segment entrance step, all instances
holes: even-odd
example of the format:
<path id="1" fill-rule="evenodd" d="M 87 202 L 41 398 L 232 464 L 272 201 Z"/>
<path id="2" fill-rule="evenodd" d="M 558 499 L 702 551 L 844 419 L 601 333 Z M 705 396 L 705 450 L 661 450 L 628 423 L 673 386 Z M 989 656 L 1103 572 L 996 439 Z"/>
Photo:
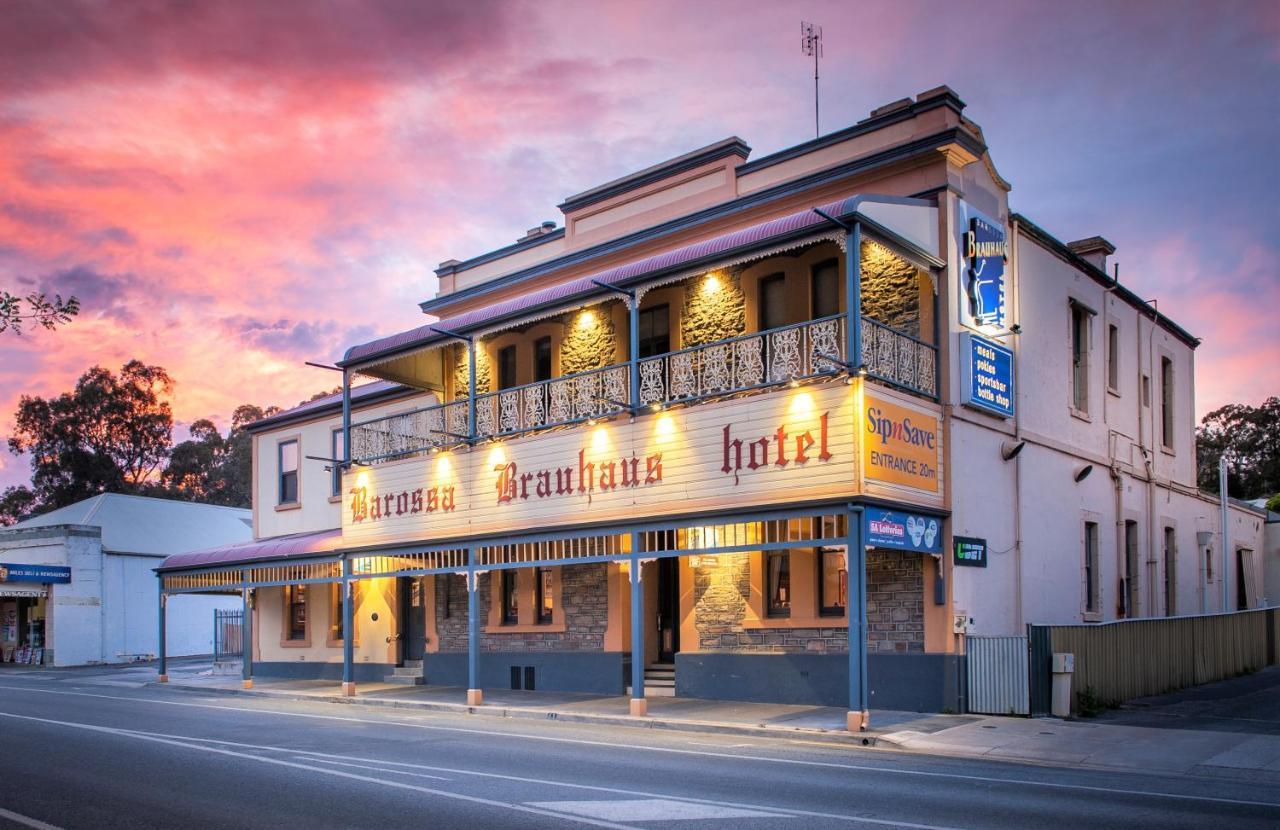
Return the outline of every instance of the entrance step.
<path id="1" fill-rule="evenodd" d="M 424 684 L 423 671 L 423 662 L 418 660 L 405 661 L 403 666 L 395 667 L 392 674 L 385 677 L 384 682 L 403 685 L 420 685 Z"/>
<path id="2" fill-rule="evenodd" d="M 675 697 L 675 663 L 657 662 L 647 665 L 644 674 L 645 697 Z M 630 694 L 630 687 L 627 692 Z"/>
<path id="3" fill-rule="evenodd" d="M 407 660 L 403 661 L 403 668 L 423 669 L 423 659 L 418 659 L 416 660 Z"/>
<path id="4" fill-rule="evenodd" d="M 666 697 L 675 697 L 675 691 L 674 686 L 655 686 L 646 682 L 645 689 L 645 698 Z M 624 693 L 629 696 L 632 692 L 632 687 L 628 685 Z"/>

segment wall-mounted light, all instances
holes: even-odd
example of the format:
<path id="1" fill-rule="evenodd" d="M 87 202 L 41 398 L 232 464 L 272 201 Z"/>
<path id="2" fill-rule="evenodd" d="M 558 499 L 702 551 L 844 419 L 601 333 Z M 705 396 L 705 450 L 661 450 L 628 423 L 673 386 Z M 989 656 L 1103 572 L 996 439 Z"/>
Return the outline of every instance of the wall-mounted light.
<path id="1" fill-rule="evenodd" d="M 1026 445 L 1026 440 L 1014 442 L 1004 442 L 1001 446 L 1001 456 L 1004 461 L 1010 461 L 1017 457 L 1022 452 Z"/>
<path id="2" fill-rule="evenodd" d="M 594 327 L 596 323 L 595 313 L 590 310 L 584 310 L 579 315 L 576 324 L 577 328 L 584 330 Z"/>
<path id="3" fill-rule="evenodd" d="M 1087 464 L 1077 469 L 1074 475 L 1074 482 L 1079 483 L 1086 479 L 1090 475 L 1094 468 L 1093 464 Z"/>
<path id="4" fill-rule="evenodd" d="M 702 284 L 702 292 L 705 294 L 711 294 L 719 291 L 722 287 L 722 283 L 717 274 L 712 273 L 707 275 Z"/>

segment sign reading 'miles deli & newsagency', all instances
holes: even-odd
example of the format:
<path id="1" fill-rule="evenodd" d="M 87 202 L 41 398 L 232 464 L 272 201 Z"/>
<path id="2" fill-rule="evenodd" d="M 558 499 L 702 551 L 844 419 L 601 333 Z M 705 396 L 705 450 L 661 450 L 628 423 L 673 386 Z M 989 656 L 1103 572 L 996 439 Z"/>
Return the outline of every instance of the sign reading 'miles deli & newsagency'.
<path id="1" fill-rule="evenodd" d="M 877 461 L 868 471 L 868 487 L 894 483 L 905 493 L 931 501 L 938 492 L 938 418 L 896 395 L 867 394 L 864 405 L 876 409 L 869 428 L 858 411 L 858 387 L 831 383 L 700 405 L 630 419 L 624 414 L 602 424 L 534 435 L 439 454 L 354 469 L 344 476 L 343 538 L 346 545 L 368 545 L 542 529 L 587 522 L 632 521 L 688 513 L 849 497 L 860 491 L 858 453 L 874 446 Z"/>

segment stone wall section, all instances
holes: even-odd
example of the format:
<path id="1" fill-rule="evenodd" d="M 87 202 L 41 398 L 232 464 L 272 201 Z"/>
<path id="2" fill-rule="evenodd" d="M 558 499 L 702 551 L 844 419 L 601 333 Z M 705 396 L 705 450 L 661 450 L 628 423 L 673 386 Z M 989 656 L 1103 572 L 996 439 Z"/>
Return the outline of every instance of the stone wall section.
<path id="1" fill-rule="evenodd" d="M 920 273 L 917 268 L 885 247 L 873 242 L 864 242 L 861 249 L 862 313 L 875 320 L 916 337 L 920 337 Z"/>
<path id="2" fill-rule="evenodd" d="M 694 569 L 694 609 L 699 651 L 714 651 L 796 653 L 847 653 L 847 626 L 808 628 L 766 628 L 744 629 L 742 621 L 746 615 L 750 591 L 749 554 L 721 554 L 717 569 Z M 872 550 L 867 554 L 868 651 L 887 653 L 901 652 L 924 653 L 924 616 L 923 565 L 920 555 L 890 551 Z"/>
<path id="3" fill-rule="evenodd" d="M 458 344 L 453 347 L 454 351 L 454 399 L 467 399 L 469 392 L 469 368 L 468 347 L 463 344 Z M 486 350 L 482 347 L 478 347 L 476 351 L 476 388 L 478 395 L 491 391 L 491 377 L 492 373 Z"/>
<path id="4" fill-rule="evenodd" d="M 480 639 L 482 652 L 509 652 L 522 653 L 572 651 L 602 651 L 608 620 L 607 564 L 600 563 L 555 568 L 556 578 L 561 580 L 561 600 L 565 622 L 565 632 L 484 633 L 489 617 L 491 572 L 480 575 L 478 602 L 482 633 Z M 466 581 L 463 575 L 441 575 L 435 579 L 437 632 L 441 652 L 466 652 L 468 630 Z M 448 595 L 448 615 L 444 612 Z"/>
<path id="5" fill-rule="evenodd" d="M 565 334 L 560 347 L 560 360 L 561 374 L 565 375 L 604 367 L 614 363 L 617 337 L 612 314 L 616 302 L 607 302 L 578 311 L 565 317 Z"/>
<path id="6" fill-rule="evenodd" d="M 738 273 L 715 272 L 690 281 L 685 291 L 681 320 L 681 346 L 687 348 L 739 336 L 746 331 L 746 303 Z"/>

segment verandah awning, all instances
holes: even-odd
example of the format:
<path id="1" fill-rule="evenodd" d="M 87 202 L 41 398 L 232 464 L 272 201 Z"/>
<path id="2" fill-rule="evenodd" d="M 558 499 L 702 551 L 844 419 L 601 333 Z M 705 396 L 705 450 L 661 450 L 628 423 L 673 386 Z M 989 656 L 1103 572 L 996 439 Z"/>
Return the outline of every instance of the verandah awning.
<path id="1" fill-rule="evenodd" d="M 341 528 L 336 528 L 322 531 L 275 537 L 171 555 L 166 558 L 158 570 L 170 570 L 211 567 L 268 560 L 284 560 L 333 552 L 341 543 Z"/>

